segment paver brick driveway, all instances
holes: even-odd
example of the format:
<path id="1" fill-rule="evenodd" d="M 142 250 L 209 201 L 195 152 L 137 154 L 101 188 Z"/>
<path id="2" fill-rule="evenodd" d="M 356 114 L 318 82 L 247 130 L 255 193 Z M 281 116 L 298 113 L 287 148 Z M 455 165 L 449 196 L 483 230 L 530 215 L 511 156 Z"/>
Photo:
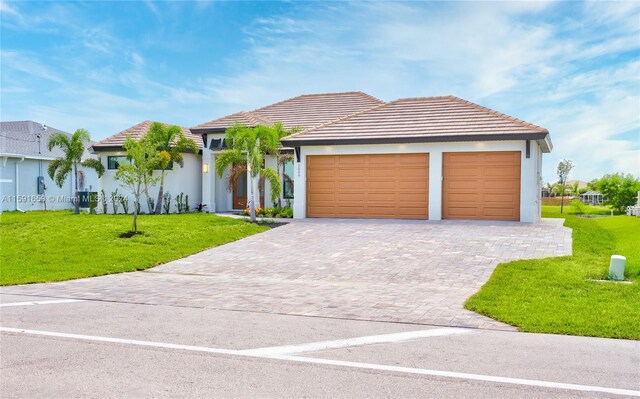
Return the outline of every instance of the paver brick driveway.
<path id="1" fill-rule="evenodd" d="M 509 222 L 451 221 L 312 220 L 299 221 L 142 272 L 128 273 L 56 283 L 2 288 L 2 292 L 154 304 L 167 304 L 236 310 L 426 324 L 509 329 L 506 325 L 463 309 L 463 302 L 486 281 L 498 263 L 518 259 L 565 255 L 571 254 L 571 230 L 562 226 L 563 219 L 547 219 L 533 225 Z"/>

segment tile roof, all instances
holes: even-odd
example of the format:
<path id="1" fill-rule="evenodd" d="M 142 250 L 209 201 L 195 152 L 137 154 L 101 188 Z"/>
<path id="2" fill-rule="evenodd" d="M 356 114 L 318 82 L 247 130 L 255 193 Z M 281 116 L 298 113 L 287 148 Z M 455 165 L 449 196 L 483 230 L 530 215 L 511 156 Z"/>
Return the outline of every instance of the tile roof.
<path id="1" fill-rule="evenodd" d="M 309 94 L 299 96 L 273 104 L 251 111 L 238 113 L 230 115 L 192 127 L 191 130 L 200 133 L 210 130 L 223 130 L 233 123 L 238 122 L 251 126 L 259 124 L 272 124 L 276 122 L 281 122 L 288 128 L 298 126 L 304 128 L 314 127 L 351 114 L 383 104 L 384 102 L 363 92 L 343 92 L 339 93 Z"/>
<path id="2" fill-rule="evenodd" d="M 359 141 L 401 142 L 422 141 L 455 141 L 491 139 L 496 140 L 501 138 L 510 139 L 527 136 L 541 139 L 549 133 L 546 129 L 506 115 L 453 96 L 440 97 L 410 98 L 397 100 L 311 128 L 285 138 L 282 143 L 289 145 L 337 143 L 346 141 L 355 143 Z"/>
<path id="3" fill-rule="evenodd" d="M 93 149 L 97 151 L 123 147 L 122 146 L 127 136 L 131 136 L 133 139 L 138 140 L 142 138 L 147 133 L 154 122 L 147 120 L 106 138 L 94 144 Z M 202 148 L 203 144 L 202 137 L 199 135 L 193 134 L 188 128 L 182 127 L 180 128 L 187 138 L 190 138 L 195 141 L 198 148 Z"/>
<path id="4" fill-rule="evenodd" d="M 5 122 L 0 122 L 0 154 L 9 154 L 30 157 L 55 158 L 64 156 L 63 152 L 60 148 L 56 147 L 49 151 L 47 147 L 50 134 L 61 133 L 70 137 L 70 134 L 61 130 L 32 121 L 7 121 Z M 94 156 L 87 149 L 92 143 L 85 143 L 85 152 L 82 158 L 89 158 Z M 38 134 L 40 137 L 40 145 L 38 141 Z"/>

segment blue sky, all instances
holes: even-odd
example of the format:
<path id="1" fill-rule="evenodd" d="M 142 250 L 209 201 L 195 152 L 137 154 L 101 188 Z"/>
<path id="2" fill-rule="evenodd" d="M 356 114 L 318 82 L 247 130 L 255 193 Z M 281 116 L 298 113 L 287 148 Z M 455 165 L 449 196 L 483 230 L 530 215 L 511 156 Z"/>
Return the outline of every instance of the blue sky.
<path id="1" fill-rule="evenodd" d="M 640 175 L 640 2 L 438 2 L 434 3 L 330 2 L 84 2 L 1 2 L 1 92 L 0 115 L 2 120 L 35 120 L 70 132 L 84 126 L 96 141 L 146 119 L 190 126 L 241 110 L 248 110 L 304 93 L 360 90 L 387 101 L 399 98 L 453 94 L 548 128 L 555 146 L 553 153 L 545 157 L 544 180 L 554 180 L 556 162 L 565 157 L 576 162 L 574 177 L 589 180 L 607 172 L 622 171 Z"/>

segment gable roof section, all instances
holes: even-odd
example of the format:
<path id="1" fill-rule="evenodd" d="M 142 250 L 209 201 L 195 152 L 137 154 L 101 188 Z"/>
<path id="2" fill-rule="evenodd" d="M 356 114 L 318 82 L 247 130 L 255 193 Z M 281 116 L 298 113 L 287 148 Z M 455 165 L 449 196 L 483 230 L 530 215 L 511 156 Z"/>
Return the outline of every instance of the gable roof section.
<path id="1" fill-rule="evenodd" d="M 528 139 L 537 140 L 548 140 L 548 130 L 541 127 L 506 115 L 453 96 L 440 97 L 410 98 L 397 100 L 294 134 L 283 139 L 282 143 L 289 146 L 347 144 L 367 144 L 424 142 L 472 141 Z"/>
<path id="2" fill-rule="evenodd" d="M 61 130 L 32 121 L 8 121 L 4 122 L 0 122 L 0 155 L 23 156 L 27 158 L 31 158 L 52 159 L 64 156 L 64 152 L 60 148 L 54 147 L 50 152 L 47 147 L 50 135 L 54 133 L 61 133 L 70 137 L 72 135 Z M 92 154 L 87 149 L 93 142 L 86 144 L 85 152 L 82 159 L 91 158 Z M 40 145 L 38 142 L 38 134 L 40 137 Z"/>
<path id="3" fill-rule="evenodd" d="M 239 122 L 249 126 L 254 126 L 260 124 L 270 125 L 276 122 L 282 122 L 286 128 L 296 127 L 309 128 L 323 124 L 333 120 L 377 106 L 385 103 L 380 100 L 362 92 L 343 92 L 341 93 L 309 94 L 296 97 L 263 107 L 252 111 L 235 113 L 218 119 L 195 126 L 191 128 L 192 132 L 200 134 L 222 132 L 234 122 Z"/>
<path id="4" fill-rule="evenodd" d="M 92 148 L 96 151 L 104 151 L 118 149 L 122 149 L 125 139 L 130 136 L 135 140 L 140 140 L 149 130 L 153 122 L 154 121 L 147 120 L 122 131 L 93 144 Z M 193 134 L 188 128 L 182 127 L 180 128 L 187 138 L 194 140 L 199 149 L 203 144 L 201 136 Z M 169 124 L 163 124 L 166 126 Z"/>

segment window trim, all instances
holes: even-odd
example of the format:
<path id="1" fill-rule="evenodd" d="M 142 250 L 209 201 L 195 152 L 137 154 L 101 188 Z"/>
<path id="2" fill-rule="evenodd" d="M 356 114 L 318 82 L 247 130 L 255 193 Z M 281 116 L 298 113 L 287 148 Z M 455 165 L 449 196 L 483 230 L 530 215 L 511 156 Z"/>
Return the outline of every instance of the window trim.
<path id="1" fill-rule="evenodd" d="M 291 163 L 293 170 L 295 174 L 295 163 L 292 161 L 288 161 L 283 164 L 282 177 L 282 195 L 283 199 L 294 199 L 295 193 L 295 186 L 294 177 L 287 174 L 291 180 L 292 182 L 292 186 L 290 190 L 292 195 L 288 196 L 287 195 L 287 184 L 285 179 L 284 179 L 286 167 L 287 164 Z"/>
<path id="2" fill-rule="evenodd" d="M 120 165 L 120 162 L 122 161 L 115 161 L 116 164 L 115 167 L 111 167 L 112 165 L 112 159 L 115 158 L 120 158 L 125 160 L 128 162 L 126 155 L 111 155 L 107 156 L 107 170 L 117 170 Z"/>

